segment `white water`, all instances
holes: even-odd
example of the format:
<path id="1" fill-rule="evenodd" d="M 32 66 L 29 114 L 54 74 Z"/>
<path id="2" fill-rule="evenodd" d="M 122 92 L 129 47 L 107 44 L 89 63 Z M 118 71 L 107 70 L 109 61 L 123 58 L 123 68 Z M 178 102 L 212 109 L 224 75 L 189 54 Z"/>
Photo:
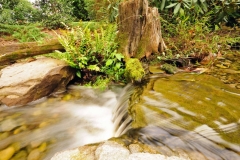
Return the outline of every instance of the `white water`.
<path id="1" fill-rule="evenodd" d="M 74 86 L 70 86 L 68 92 L 70 93 L 63 95 L 59 95 L 54 98 L 45 98 L 25 106 L 12 108 L 0 107 L 0 114 L 3 118 L 0 122 L 0 129 L 6 123 L 13 122 L 12 129 L 5 128 L 0 133 L 10 132 L 10 136 L 0 141 L 0 151 L 15 142 L 19 142 L 22 150 L 27 150 L 27 148 L 34 149 L 34 144 L 48 142 L 47 152 L 41 153 L 45 159 L 49 159 L 57 152 L 78 147 L 86 144 L 99 142 L 110 138 L 114 136 L 114 126 L 112 120 L 112 114 L 113 110 L 117 104 L 118 96 L 122 90 L 121 88 L 117 88 L 114 92 L 110 90 L 103 92 L 87 88 Z M 27 129 L 17 134 L 13 134 L 15 130 L 26 125 Z M 21 115 L 19 116 L 11 118 L 11 115 L 15 115 L 17 113 Z M 63 100 L 67 97 L 71 97 L 68 100 Z M 43 126 L 45 127 L 38 127 Z"/>

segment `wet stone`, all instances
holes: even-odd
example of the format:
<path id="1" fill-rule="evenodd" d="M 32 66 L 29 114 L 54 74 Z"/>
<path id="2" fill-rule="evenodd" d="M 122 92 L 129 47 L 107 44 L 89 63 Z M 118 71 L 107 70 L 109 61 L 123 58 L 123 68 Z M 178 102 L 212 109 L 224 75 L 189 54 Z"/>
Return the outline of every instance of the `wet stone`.
<path id="1" fill-rule="evenodd" d="M 19 152 L 15 154 L 15 156 L 10 159 L 12 160 L 26 160 L 27 156 L 27 152 L 24 150 L 23 150 L 19 151 Z"/>
<path id="2" fill-rule="evenodd" d="M 14 155 L 15 151 L 14 147 L 12 146 L 9 147 L 5 149 L 0 151 L 1 159 L 2 160 L 8 160 Z"/>
<path id="3" fill-rule="evenodd" d="M 129 149 L 131 153 L 136 153 L 144 151 L 143 150 L 143 148 L 138 144 L 130 144 L 129 147 Z"/>
<path id="4" fill-rule="evenodd" d="M 2 132 L 4 133 L 0 133 L 0 141 L 8 137 L 10 134 L 9 132 Z"/>
<path id="5" fill-rule="evenodd" d="M 40 152 L 44 152 L 47 148 L 47 143 L 45 142 L 41 144 L 39 148 L 38 148 Z"/>
<path id="6" fill-rule="evenodd" d="M 15 121 L 12 119 L 7 119 L 3 121 L 2 120 L 0 127 L 0 131 L 3 132 L 10 131 L 16 127 L 18 126 L 16 122 L 17 121 Z"/>
<path id="7" fill-rule="evenodd" d="M 27 158 L 27 160 L 39 160 L 40 158 L 40 151 L 37 149 L 33 149 L 35 150 L 32 150 L 29 154 Z"/>
<path id="8" fill-rule="evenodd" d="M 237 84 L 235 87 L 238 89 L 240 89 L 240 84 Z"/>

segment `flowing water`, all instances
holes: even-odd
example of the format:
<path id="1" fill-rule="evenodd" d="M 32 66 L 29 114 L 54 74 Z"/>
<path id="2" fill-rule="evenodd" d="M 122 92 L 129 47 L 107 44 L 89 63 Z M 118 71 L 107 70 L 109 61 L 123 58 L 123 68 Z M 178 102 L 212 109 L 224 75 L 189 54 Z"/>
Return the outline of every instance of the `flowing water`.
<path id="1" fill-rule="evenodd" d="M 170 156 L 175 155 L 179 156 L 184 155 L 191 158 L 200 160 L 209 159 L 217 160 L 222 159 L 236 160 L 240 159 L 240 94 L 239 90 L 231 88 L 225 85 L 219 80 L 208 75 L 200 74 L 202 75 L 180 73 L 173 76 L 156 75 L 140 86 L 127 85 L 124 89 L 122 86 L 114 87 L 110 90 L 102 92 L 97 90 L 75 86 L 70 86 L 67 92 L 41 99 L 33 103 L 20 107 L 10 107 L 0 106 L 0 160 L 4 156 L 8 155 L 13 160 L 50 159 L 54 153 L 76 147 L 86 144 L 99 142 L 110 138 L 114 136 L 120 136 L 124 134 L 130 138 L 156 147 L 160 153 Z"/>
<path id="2" fill-rule="evenodd" d="M 53 95 L 47 98 L 43 98 L 33 103 L 20 107 L 14 107 L 8 108 L 4 106 L 0 106 L 0 159 L 5 160 L 7 156 L 12 158 L 12 160 L 25 160 L 50 159 L 54 153 L 64 150 L 81 146 L 85 144 L 99 142 L 113 137 L 114 125 L 112 121 L 112 109 L 116 106 L 118 98 L 124 87 L 113 87 L 114 91 L 110 90 L 104 92 L 84 87 L 70 86 L 67 93 L 57 95 Z"/>
<path id="3" fill-rule="evenodd" d="M 128 136 L 142 142 L 143 143 L 155 146 L 161 153 L 169 156 L 174 155 L 180 156 L 185 155 L 191 159 L 197 159 L 202 160 L 206 159 L 219 160 L 223 159 L 232 160 L 240 160 L 240 94 L 239 90 L 229 87 L 214 77 L 207 75 L 201 75 L 181 73 L 170 77 L 164 77 L 152 78 L 143 86 L 136 87 L 135 91 L 132 95 L 127 115 L 129 112 L 132 118 L 128 121 L 125 114 L 122 119 L 127 121 L 126 126 L 132 125 L 132 127 L 129 131 L 125 132 Z"/>

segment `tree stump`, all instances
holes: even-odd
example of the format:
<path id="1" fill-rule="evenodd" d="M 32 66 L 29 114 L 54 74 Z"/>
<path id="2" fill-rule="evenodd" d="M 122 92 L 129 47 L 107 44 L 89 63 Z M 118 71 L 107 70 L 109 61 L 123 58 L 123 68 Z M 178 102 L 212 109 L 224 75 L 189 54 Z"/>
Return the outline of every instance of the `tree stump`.
<path id="1" fill-rule="evenodd" d="M 153 7 L 149 7 L 148 0 L 128 0 L 120 3 L 119 8 L 119 23 L 118 27 L 119 31 L 118 36 L 118 40 L 120 43 L 120 50 L 125 56 L 130 57 L 142 58 L 146 56 L 147 57 L 153 53 L 159 53 L 164 51 L 165 45 L 163 41 L 161 31 L 160 16 L 157 8 Z"/>

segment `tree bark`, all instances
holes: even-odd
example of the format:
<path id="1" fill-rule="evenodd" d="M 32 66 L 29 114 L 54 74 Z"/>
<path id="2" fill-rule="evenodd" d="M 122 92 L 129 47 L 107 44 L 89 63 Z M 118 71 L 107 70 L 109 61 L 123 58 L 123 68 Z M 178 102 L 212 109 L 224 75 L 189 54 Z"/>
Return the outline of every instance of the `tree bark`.
<path id="1" fill-rule="evenodd" d="M 160 17 L 159 13 L 157 8 L 149 7 L 148 0 L 128 0 L 120 3 L 119 8 L 119 23 L 118 27 L 119 31 L 118 36 L 118 40 L 120 43 L 120 52 L 124 53 L 128 57 L 137 57 L 135 58 L 149 57 L 153 53 L 158 53 L 163 52 L 166 47 L 162 38 L 161 30 Z"/>
<path id="2" fill-rule="evenodd" d="M 53 39 L 51 40 L 46 42 L 42 44 L 38 44 L 37 42 L 33 42 L 14 44 L 10 45 L 0 46 L 0 52 L 1 50 L 0 59 L 0 66 L 3 65 L 13 62 L 19 59 L 30 57 L 38 55 L 50 53 L 54 51 L 55 50 L 64 50 L 64 48 L 59 42 L 57 39 Z"/>

